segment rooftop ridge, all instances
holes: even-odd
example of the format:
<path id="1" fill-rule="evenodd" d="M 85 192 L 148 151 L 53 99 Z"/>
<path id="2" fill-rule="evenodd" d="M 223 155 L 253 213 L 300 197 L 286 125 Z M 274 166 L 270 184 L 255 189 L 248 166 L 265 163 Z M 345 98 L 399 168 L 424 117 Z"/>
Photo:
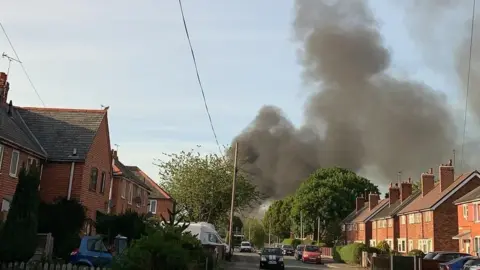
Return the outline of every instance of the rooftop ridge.
<path id="1" fill-rule="evenodd" d="M 106 113 L 107 111 L 103 109 L 87 109 L 67 108 L 57 108 L 49 107 L 51 108 L 35 107 L 27 107 L 13 106 L 16 108 L 35 111 L 45 111 L 64 112 L 74 112 L 93 113 Z"/>

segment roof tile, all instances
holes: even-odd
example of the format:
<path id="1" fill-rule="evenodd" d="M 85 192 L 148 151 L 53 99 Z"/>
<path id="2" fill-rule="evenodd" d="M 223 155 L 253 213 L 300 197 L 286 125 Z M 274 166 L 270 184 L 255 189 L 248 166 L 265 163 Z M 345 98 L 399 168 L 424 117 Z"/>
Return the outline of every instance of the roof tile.
<path id="1" fill-rule="evenodd" d="M 376 215 L 372 217 L 372 220 L 376 220 L 381 219 L 393 217 L 396 214 L 409 204 L 421 194 L 418 190 L 412 194 L 408 197 L 402 202 L 399 200 L 393 204 L 387 206 L 376 214 Z"/>
<path id="2" fill-rule="evenodd" d="M 151 194 L 150 194 L 149 198 L 156 199 L 171 199 L 171 196 L 161 187 L 159 185 L 137 166 L 126 166 L 129 170 L 133 172 L 138 177 L 146 180 L 145 182 L 152 190 Z"/>
<path id="3" fill-rule="evenodd" d="M 480 200 L 480 186 L 479 186 L 468 193 L 454 202 L 454 204 L 460 204 L 469 202 L 476 201 Z"/>
<path id="4" fill-rule="evenodd" d="M 119 157 L 114 157 L 114 174 L 117 173 L 137 184 L 145 188 L 150 191 L 151 189 L 144 181 L 131 171 L 117 158 Z"/>
<path id="5" fill-rule="evenodd" d="M 356 223 L 359 222 L 364 222 L 368 221 L 369 217 L 374 213 L 383 208 L 389 201 L 389 199 L 382 199 L 384 200 L 379 201 L 377 205 L 371 210 L 370 211 L 367 204 L 367 206 L 366 210 L 361 212 L 361 213 L 352 220 L 352 222 Z"/>

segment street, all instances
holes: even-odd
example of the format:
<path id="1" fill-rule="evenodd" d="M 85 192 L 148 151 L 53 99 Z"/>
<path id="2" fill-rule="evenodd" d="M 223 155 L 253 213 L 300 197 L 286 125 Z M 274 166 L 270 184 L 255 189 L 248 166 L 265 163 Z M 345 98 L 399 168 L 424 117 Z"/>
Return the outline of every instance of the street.
<path id="1" fill-rule="evenodd" d="M 233 259 L 228 265 L 228 270 L 259 270 L 259 255 L 255 253 L 242 253 L 236 252 Z M 320 269 L 334 268 L 339 269 L 354 269 L 349 267 L 342 267 L 334 266 L 328 267 L 324 265 L 307 264 L 296 260 L 291 256 L 284 257 L 286 269 Z"/>

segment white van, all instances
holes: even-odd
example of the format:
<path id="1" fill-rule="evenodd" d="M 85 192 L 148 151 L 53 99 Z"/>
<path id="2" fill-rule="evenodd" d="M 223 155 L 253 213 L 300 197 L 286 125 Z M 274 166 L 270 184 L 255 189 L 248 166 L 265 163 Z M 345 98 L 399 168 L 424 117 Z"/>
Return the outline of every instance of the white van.
<path id="1" fill-rule="evenodd" d="M 189 225 L 185 230 L 186 232 L 190 232 L 192 235 L 196 235 L 197 237 L 203 245 L 223 245 L 224 243 L 213 225 L 205 222 L 200 222 L 196 223 L 190 223 Z"/>

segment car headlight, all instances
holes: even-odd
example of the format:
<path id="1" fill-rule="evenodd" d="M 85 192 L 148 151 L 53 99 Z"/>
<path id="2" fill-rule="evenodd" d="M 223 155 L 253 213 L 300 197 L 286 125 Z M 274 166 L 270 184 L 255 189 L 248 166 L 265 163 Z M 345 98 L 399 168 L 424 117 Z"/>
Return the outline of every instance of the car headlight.
<path id="1" fill-rule="evenodd" d="M 261 256 L 261 261 L 267 261 L 267 258 L 265 256 Z"/>
<path id="2" fill-rule="evenodd" d="M 281 262 L 283 262 L 284 258 L 282 257 L 280 257 L 278 261 Z"/>

